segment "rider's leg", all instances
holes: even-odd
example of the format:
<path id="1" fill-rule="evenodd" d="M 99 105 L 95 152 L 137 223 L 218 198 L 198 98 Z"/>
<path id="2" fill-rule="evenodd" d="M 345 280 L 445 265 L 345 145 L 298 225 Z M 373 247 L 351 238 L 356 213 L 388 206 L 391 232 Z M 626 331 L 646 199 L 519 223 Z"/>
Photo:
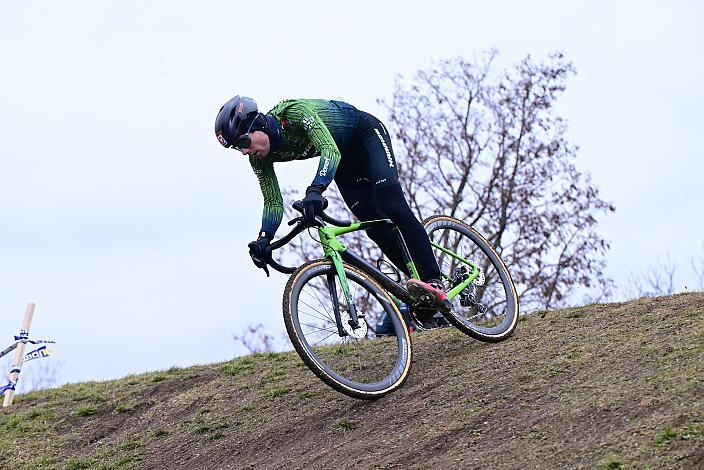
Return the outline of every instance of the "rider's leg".
<path id="1" fill-rule="evenodd" d="M 361 221 L 376 220 L 388 218 L 386 214 L 382 212 L 374 196 L 374 189 L 369 183 L 359 182 L 356 186 L 346 186 L 348 187 L 337 185 L 346 204 L 357 218 Z M 377 244 L 389 261 L 410 278 L 410 274 L 405 262 L 401 249 L 398 244 L 392 229 L 385 227 L 378 227 L 367 230 L 367 235 Z"/>
<path id="2" fill-rule="evenodd" d="M 399 176 L 390 136 L 385 126 L 377 119 L 368 113 L 360 112 L 359 127 L 357 137 L 358 147 L 361 151 L 355 160 L 360 162 L 364 167 L 364 173 L 374 190 L 374 197 L 383 213 L 397 225 L 402 234 L 422 280 L 440 282 L 440 272 L 429 241 L 427 233 L 409 206 L 399 182 Z"/>
<path id="3" fill-rule="evenodd" d="M 440 271 L 431 247 L 427 233 L 410 208 L 400 185 L 397 184 L 376 188 L 375 192 L 376 198 L 383 213 L 397 225 L 403 236 L 422 280 L 427 281 L 440 281 Z"/>
<path id="4" fill-rule="evenodd" d="M 441 279 L 439 268 L 431 247 L 427 233 L 410 208 L 404 196 L 400 185 L 391 185 L 376 189 L 376 195 L 382 210 L 399 228 L 405 240 L 412 257 L 417 266 L 421 280 L 412 279 L 408 281 L 407 286 L 412 295 L 417 298 L 426 298 L 444 312 L 449 312 L 452 306 L 446 295 Z"/>
<path id="5" fill-rule="evenodd" d="M 373 188 L 373 198 L 378 207 L 371 202 L 369 194 L 342 195 L 348 206 L 362 220 L 379 217 L 378 210 L 396 224 L 404 238 L 422 281 L 415 281 L 408 287 L 417 293 L 435 300 L 439 308 L 446 310 L 450 304 L 443 289 L 439 268 L 433 253 L 427 233 L 410 208 L 401 188 L 395 159 L 389 134 L 383 123 L 370 114 L 360 111 L 354 142 L 346 151 L 338 171 L 339 178 L 338 187 L 350 187 L 352 182 L 364 181 Z M 381 229 L 375 234 L 369 234 L 391 261 L 403 270 L 403 259 L 397 244 L 390 229 Z M 365 205 L 360 207 L 363 201 Z"/>
<path id="6" fill-rule="evenodd" d="M 410 210 L 399 186 L 394 189 L 387 187 L 375 191 L 370 187 L 343 187 L 338 186 L 345 202 L 359 220 L 376 220 L 386 218 L 392 218 L 399 227 L 406 227 L 405 233 L 411 236 L 404 235 L 404 240 L 416 240 L 420 237 L 428 240 L 426 232 Z M 414 279 L 409 280 L 407 286 L 412 295 L 419 299 L 426 297 L 431 305 L 435 304 L 437 308 L 448 311 L 451 307 L 440 281 L 439 269 L 431 250 L 426 250 L 422 243 L 415 250 L 432 258 L 428 260 L 413 254 L 414 250 L 407 242 L 421 276 L 427 283 Z M 381 227 L 367 230 L 369 237 L 380 247 L 385 256 L 409 277 L 410 275 L 401 250 L 391 229 L 387 227 Z M 436 326 L 436 321 L 433 317 L 435 311 L 431 309 L 423 312 L 416 312 L 416 319 L 425 328 L 432 328 Z M 431 265 L 429 276 L 433 275 L 433 266 L 437 271 L 437 278 L 427 277 L 427 264 Z M 422 230 L 422 234 L 417 233 L 418 226 Z M 386 210 L 382 211 L 383 206 Z"/>

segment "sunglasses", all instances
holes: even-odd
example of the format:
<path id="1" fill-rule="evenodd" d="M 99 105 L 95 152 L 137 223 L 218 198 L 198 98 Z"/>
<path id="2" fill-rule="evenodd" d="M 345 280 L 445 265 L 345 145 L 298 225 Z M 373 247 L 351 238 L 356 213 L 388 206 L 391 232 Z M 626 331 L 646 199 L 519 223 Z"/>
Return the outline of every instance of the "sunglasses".
<path id="1" fill-rule="evenodd" d="M 251 131 L 256 122 L 258 127 L 261 126 L 260 117 L 258 114 L 251 122 L 246 132 L 236 139 L 232 146 L 234 148 L 238 150 L 245 148 L 248 148 L 251 144 Z"/>
<path id="2" fill-rule="evenodd" d="M 249 133 L 246 133 L 238 138 L 234 143 L 232 147 L 237 150 L 240 150 L 244 148 L 248 148 L 251 144 L 251 137 Z"/>

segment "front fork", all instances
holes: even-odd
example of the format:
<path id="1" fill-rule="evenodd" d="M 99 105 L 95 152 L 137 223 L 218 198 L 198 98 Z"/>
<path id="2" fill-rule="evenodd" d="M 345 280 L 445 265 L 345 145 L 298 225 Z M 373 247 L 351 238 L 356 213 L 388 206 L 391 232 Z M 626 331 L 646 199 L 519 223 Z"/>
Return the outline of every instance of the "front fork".
<path id="1" fill-rule="evenodd" d="M 332 251 L 329 255 L 332 260 L 335 267 L 337 278 L 339 279 L 341 287 L 349 309 L 350 318 L 349 323 L 353 330 L 359 328 L 359 318 L 356 307 L 351 294 L 344 269 L 343 262 L 338 252 Z M 329 273 L 327 276 L 327 281 L 330 294 L 333 303 L 336 325 L 338 330 L 338 334 L 342 337 L 348 335 L 343 326 L 341 317 L 339 301 L 335 278 L 335 274 Z"/>

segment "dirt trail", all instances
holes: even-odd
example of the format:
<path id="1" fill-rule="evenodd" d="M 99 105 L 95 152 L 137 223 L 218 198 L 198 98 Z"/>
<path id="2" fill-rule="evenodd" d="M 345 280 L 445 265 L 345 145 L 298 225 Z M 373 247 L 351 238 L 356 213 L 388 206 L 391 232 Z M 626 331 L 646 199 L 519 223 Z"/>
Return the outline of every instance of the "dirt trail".
<path id="1" fill-rule="evenodd" d="M 415 360 L 410 379 L 402 389 L 379 401 L 367 402 L 344 397 L 318 381 L 294 353 L 254 355 L 219 364 L 130 376 L 118 381 L 83 383 L 19 396 L 16 407 L 0 413 L 0 467 L 39 468 L 326 468 L 348 466 L 364 468 L 704 468 L 704 294 L 693 293 L 614 304 L 602 304 L 532 315 L 519 322 L 515 336 L 500 344 L 482 344 L 451 329 L 413 335 Z"/>

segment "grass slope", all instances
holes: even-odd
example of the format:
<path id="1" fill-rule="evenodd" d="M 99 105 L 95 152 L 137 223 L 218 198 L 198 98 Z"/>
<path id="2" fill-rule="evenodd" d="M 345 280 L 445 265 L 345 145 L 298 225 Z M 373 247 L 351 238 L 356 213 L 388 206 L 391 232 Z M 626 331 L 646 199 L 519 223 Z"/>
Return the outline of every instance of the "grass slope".
<path id="1" fill-rule="evenodd" d="M 415 364 L 406 386 L 392 395 L 374 402 L 357 401 L 339 394 L 318 381 L 294 353 L 252 355 L 219 364 L 130 376 L 116 381 L 83 383 L 19 395 L 13 408 L 0 411 L 0 468 L 316 468 L 345 466 L 390 468 L 411 467 L 464 468 L 704 468 L 704 294 L 692 293 L 613 304 L 600 304 L 536 314 L 519 322 L 515 336 L 500 344 L 482 344 L 450 329 L 414 335 Z"/>

